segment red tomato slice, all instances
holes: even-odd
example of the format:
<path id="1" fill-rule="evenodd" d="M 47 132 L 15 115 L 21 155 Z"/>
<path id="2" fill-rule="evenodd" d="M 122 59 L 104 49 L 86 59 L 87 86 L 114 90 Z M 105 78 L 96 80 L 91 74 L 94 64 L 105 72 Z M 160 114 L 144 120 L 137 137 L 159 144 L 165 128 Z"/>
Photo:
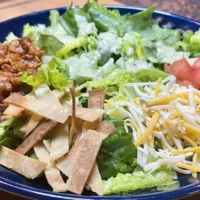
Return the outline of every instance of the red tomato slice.
<path id="1" fill-rule="evenodd" d="M 192 66 L 194 68 L 200 68 L 200 58 L 198 58 L 194 63 Z"/>
<path id="2" fill-rule="evenodd" d="M 182 59 L 177 61 L 175 61 L 171 66 L 165 65 L 164 67 L 165 71 L 171 73 L 169 74 L 174 74 L 172 75 L 176 76 L 177 80 L 183 81 L 184 80 L 188 80 L 193 70 L 193 69 L 185 58 Z"/>
<path id="3" fill-rule="evenodd" d="M 178 80 L 177 82 L 179 85 L 188 87 L 189 85 L 193 86 L 193 83 L 191 81 L 187 80 L 180 81 Z"/>
<path id="4" fill-rule="evenodd" d="M 190 79 L 188 79 L 192 82 L 194 87 L 198 89 L 200 89 L 200 68 L 195 68 L 192 73 L 191 72 Z"/>

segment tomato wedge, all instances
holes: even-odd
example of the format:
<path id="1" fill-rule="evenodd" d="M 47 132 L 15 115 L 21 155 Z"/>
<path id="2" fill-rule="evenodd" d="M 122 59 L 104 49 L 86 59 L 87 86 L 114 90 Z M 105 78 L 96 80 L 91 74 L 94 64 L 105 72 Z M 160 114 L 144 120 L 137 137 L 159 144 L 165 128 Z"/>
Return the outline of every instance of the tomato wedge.
<path id="1" fill-rule="evenodd" d="M 189 78 L 193 70 L 193 69 L 185 58 L 183 58 L 183 59 L 175 61 L 171 66 L 165 65 L 164 67 L 165 71 L 176 76 L 177 80 L 181 81 L 188 80 L 189 80 Z"/>
<path id="2" fill-rule="evenodd" d="M 189 79 L 193 84 L 194 87 L 198 89 L 200 89 L 200 68 L 195 68 L 191 74 Z"/>
<path id="3" fill-rule="evenodd" d="M 198 58 L 194 63 L 192 66 L 194 68 L 200 68 L 200 58 Z"/>

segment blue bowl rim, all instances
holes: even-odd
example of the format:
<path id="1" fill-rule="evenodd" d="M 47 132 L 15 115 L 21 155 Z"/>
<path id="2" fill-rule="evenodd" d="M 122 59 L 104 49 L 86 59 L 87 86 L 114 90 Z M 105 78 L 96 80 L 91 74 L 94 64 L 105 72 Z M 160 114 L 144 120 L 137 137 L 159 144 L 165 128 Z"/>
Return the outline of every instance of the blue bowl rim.
<path id="1" fill-rule="evenodd" d="M 200 193 L 200 182 L 191 184 L 187 186 L 173 190 L 155 193 L 138 195 L 132 195 L 130 194 L 126 196 L 81 196 L 72 194 L 60 193 L 56 193 L 49 191 L 37 189 L 32 187 L 28 186 L 12 181 L 6 179 L 2 177 L 0 177 L 0 189 L 7 191 L 11 193 L 30 198 L 35 198 L 50 199 L 54 198 L 59 200 L 64 199 L 68 200 L 75 199 L 79 200 L 94 199 L 100 199 L 104 200 L 109 199 L 107 200 L 114 199 L 126 199 L 149 200 L 156 200 L 157 198 L 164 199 L 181 198 L 186 197 Z M 10 22 L 11 21 L 20 19 L 25 18 L 29 16 L 35 15 L 43 13 L 48 12 L 51 10 L 59 10 L 69 8 L 67 7 L 60 7 L 58 8 L 48 9 L 30 13 L 10 19 L 6 20 L 7 21 L 0 22 L 0 26 Z M 200 22 L 183 16 L 167 12 L 155 10 L 154 13 L 170 16 L 181 20 L 185 20 L 189 22 L 194 23 L 200 26 Z M 114 5 L 103 5 L 106 7 L 113 9 L 126 9 L 140 11 L 144 10 L 147 8 L 141 7 Z"/>

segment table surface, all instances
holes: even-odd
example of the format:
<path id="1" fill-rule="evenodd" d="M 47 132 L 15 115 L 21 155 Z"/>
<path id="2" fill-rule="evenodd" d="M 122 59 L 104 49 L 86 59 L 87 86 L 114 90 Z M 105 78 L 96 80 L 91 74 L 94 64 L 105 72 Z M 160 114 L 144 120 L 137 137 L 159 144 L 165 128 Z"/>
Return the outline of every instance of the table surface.
<path id="1" fill-rule="evenodd" d="M 172 1 L 164 0 L 99 0 L 99 2 L 103 4 L 114 5 L 125 5 L 138 6 L 147 7 L 152 5 L 156 5 L 156 9 L 165 11 L 182 15 L 198 20 L 200 20 L 199 9 L 200 11 L 200 0 L 170 0 Z M 0 0 L 0 22 L 18 16 L 36 11 L 45 9 L 56 8 L 65 6 L 69 6 L 71 0 L 51 0 L 53 1 L 47 0 Z M 10 194 L 6 192 L 0 191 L 0 199 L 3 200 L 27 200 L 27 199 Z M 88 0 L 73 0 L 74 5 L 80 5 L 84 4 Z M 200 200 L 200 195 L 195 195 L 195 196 L 184 198 L 184 200 Z"/>

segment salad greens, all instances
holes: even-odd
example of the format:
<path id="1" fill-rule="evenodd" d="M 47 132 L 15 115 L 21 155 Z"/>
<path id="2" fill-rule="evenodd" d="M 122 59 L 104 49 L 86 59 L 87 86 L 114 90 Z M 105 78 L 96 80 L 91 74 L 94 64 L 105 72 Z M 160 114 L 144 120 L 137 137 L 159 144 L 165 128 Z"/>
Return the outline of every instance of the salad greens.
<path id="1" fill-rule="evenodd" d="M 23 118 L 13 118 L 9 119 L 0 123 L 0 146 L 5 146 L 12 149 L 16 148 L 21 142 L 21 139 L 15 134 L 15 130 L 16 128 L 21 126 L 25 121 L 27 119 Z"/>
<path id="2" fill-rule="evenodd" d="M 29 75 L 25 71 L 20 80 L 35 89 L 42 84 L 46 84 L 52 89 L 67 90 L 72 81 L 77 90 L 75 98 L 77 105 L 88 108 L 88 91 L 95 89 L 105 89 L 106 96 L 104 110 L 107 116 L 103 118 L 116 127 L 116 131 L 103 141 L 97 157 L 97 163 L 100 174 L 103 180 L 103 195 L 129 192 L 140 189 L 167 186 L 173 186 L 176 182 L 176 174 L 174 170 L 186 156 L 174 156 L 173 159 L 178 161 L 168 165 L 169 155 L 162 149 L 165 144 L 165 150 L 169 147 L 170 151 L 176 148 L 170 146 L 173 141 L 179 144 L 171 132 L 172 126 L 162 134 L 158 125 L 160 122 L 152 117 L 160 109 L 152 111 L 152 107 L 148 105 L 148 101 L 152 100 L 152 105 L 156 107 L 153 100 L 162 92 L 161 97 L 168 92 L 182 92 L 182 87 L 176 85 L 175 79 L 163 70 L 165 64 L 171 64 L 180 59 L 200 56 L 200 31 L 195 32 L 189 31 L 184 32 L 182 40 L 180 30 L 162 29 L 152 18 L 154 6 L 132 15 L 131 14 L 121 15 L 117 9 L 110 10 L 95 1 L 89 2 L 83 7 L 69 7 L 63 15 L 54 9 L 50 13 L 50 26 L 41 24 L 35 25 L 25 24 L 23 30 L 23 36 L 32 38 L 36 46 L 44 51 L 43 62 L 36 75 Z M 0 145 L 15 149 L 23 134 L 20 130 L 25 118 L 12 118 L 0 124 Z M 137 144 L 138 137 L 144 139 L 141 135 L 148 128 L 152 118 L 156 128 L 155 135 L 146 137 L 147 142 Z M 71 96 L 67 94 L 59 101 L 63 104 L 71 102 Z M 18 38 L 11 32 L 5 40 L 10 41 Z M 168 109 L 164 100 L 160 103 Z M 186 173 L 181 165 L 179 171 Z M 149 106 L 147 113 L 143 111 Z M 165 109 L 162 114 L 157 116 L 164 116 Z M 141 101 L 137 101 L 138 96 Z M 155 141 L 151 138 L 155 136 Z M 177 102 L 176 107 L 180 106 Z"/>
<path id="3" fill-rule="evenodd" d="M 115 176 L 119 173 L 125 173 L 132 172 L 135 166 L 132 164 L 134 163 L 137 156 L 137 151 L 132 141 L 132 134 L 130 133 L 126 133 L 125 129 L 124 128 L 124 121 L 122 120 L 111 120 L 113 121 L 109 121 L 114 124 L 117 129 L 111 136 L 104 140 L 99 153 L 97 161 L 102 178 L 105 179 Z"/>
<path id="4" fill-rule="evenodd" d="M 163 182 L 166 186 L 175 184 L 174 180 L 176 176 L 171 170 L 166 170 L 168 171 L 163 170 L 160 170 L 156 171 L 151 174 L 146 172 L 140 171 L 136 171 L 132 173 L 128 173 L 124 174 L 119 173 L 116 177 L 112 177 L 107 180 L 108 181 L 103 181 L 104 187 L 104 195 L 107 195 L 115 193 L 119 193 L 124 192 L 122 193 L 129 192 L 135 190 L 149 188 L 158 187 L 163 185 Z"/>

